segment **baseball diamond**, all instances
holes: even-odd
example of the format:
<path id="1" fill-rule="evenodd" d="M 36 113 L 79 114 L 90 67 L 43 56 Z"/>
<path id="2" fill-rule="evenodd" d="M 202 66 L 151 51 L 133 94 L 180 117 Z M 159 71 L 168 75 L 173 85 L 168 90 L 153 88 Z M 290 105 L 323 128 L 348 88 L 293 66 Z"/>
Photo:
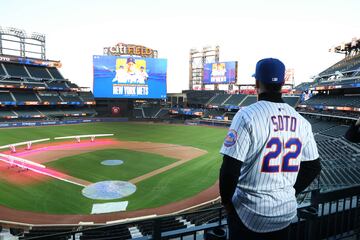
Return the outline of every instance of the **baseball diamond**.
<path id="1" fill-rule="evenodd" d="M 12 154 L 31 161 L 43 164 L 48 168 L 60 172 L 73 181 L 88 185 L 97 182 L 109 180 L 116 180 L 129 181 L 136 185 L 137 191 L 129 196 L 120 199 L 130 201 L 127 215 L 135 210 L 147 209 L 154 214 L 163 206 L 180 203 L 180 206 L 173 207 L 172 212 L 186 207 L 185 203 L 181 207 L 181 202 L 187 202 L 193 197 L 196 203 L 196 197 L 210 187 L 216 192 L 201 195 L 202 200 L 211 200 L 217 198 L 216 181 L 220 162 L 216 156 L 217 146 L 221 145 L 221 139 L 226 130 L 221 128 L 152 124 L 150 129 L 149 124 L 127 123 L 91 123 L 79 125 L 13 129 L 0 129 L 1 136 L 10 136 L 10 138 L 0 138 L 0 144 L 5 144 L 10 141 L 15 142 L 26 141 L 26 135 L 39 137 L 44 136 L 52 138 L 61 135 L 66 136 L 72 133 L 81 134 L 113 131 L 114 136 L 110 138 L 98 139 L 93 142 L 89 140 L 82 140 L 79 144 L 75 141 L 59 141 L 42 144 L 34 144 L 31 150 L 26 150 L 18 147 L 17 152 Z M 16 168 L 7 168 L 4 162 L 0 164 L 4 174 L 0 180 L 0 190 L 9 193 L 0 197 L 1 204 L 6 207 L 28 212 L 29 216 L 34 213 L 46 216 L 50 214 L 84 214 L 84 220 L 90 217 L 97 222 L 96 218 L 89 216 L 93 204 L 107 202 L 103 200 L 91 200 L 81 195 L 82 187 L 28 171 L 16 173 Z M 109 159 L 122 159 L 123 164 L 111 167 L 102 165 L 101 161 Z M 11 155 L 9 150 L 3 152 Z M 108 215 L 105 219 L 112 219 Z M 80 221 L 79 216 L 75 221 Z M 60 221 L 66 222 L 64 218 Z"/>

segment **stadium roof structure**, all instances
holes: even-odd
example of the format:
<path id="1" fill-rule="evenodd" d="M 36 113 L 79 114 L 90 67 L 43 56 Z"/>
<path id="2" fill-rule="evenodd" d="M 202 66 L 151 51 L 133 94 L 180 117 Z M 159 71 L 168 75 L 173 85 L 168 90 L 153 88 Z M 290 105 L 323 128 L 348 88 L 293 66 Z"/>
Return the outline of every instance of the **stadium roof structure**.
<path id="1" fill-rule="evenodd" d="M 334 46 L 328 50 L 331 52 L 342 53 L 347 55 L 353 51 L 354 50 L 359 51 L 360 47 L 360 39 L 353 37 L 351 41 L 346 43 L 344 42 L 337 46 Z"/>
<path id="2" fill-rule="evenodd" d="M 337 46 L 333 47 L 328 51 L 338 53 L 345 54 L 344 58 L 322 71 L 317 75 L 313 77 L 314 81 L 312 86 L 327 86 L 323 89 L 318 90 L 324 90 L 344 88 L 359 88 L 360 86 L 360 39 L 354 38 L 350 42 L 346 43 L 344 42 Z"/>

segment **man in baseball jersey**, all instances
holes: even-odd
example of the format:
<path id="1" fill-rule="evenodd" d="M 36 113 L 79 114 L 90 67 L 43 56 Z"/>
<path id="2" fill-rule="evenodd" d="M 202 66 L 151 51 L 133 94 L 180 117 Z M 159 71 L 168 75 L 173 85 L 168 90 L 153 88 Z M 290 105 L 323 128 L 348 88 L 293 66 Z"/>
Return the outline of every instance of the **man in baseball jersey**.
<path id="1" fill-rule="evenodd" d="M 228 214 L 229 239 L 274 239 L 278 240 L 287 239 L 288 227 L 297 212 L 297 204 L 295 195 L 304 190 L 316 177 L 320 173 L 321 167 L 317 148 L 310 123 L 290 106 L 284 102 L 281 96 L 281 88 L 284 83 L 285 67 L 281 60 L 270 58 L 260 60 L 257 64 L 255 74 L 258 102 L 253 104 L 238 111 L 233 120 L 220 152 L 223 156 L 223 161 L 220 171 L 220 193 L 223 204 Z"/>
<path id="2" fill-rule="evenodd" d="M 127 66 L 126 70 L 127 78 L 127 82 L 131 84 L 137 84 L 138 80 L 138 70 L 136 66 L 136 63 L 135 58 L 131 57 L 127 58 Z"/>
<path id="3" fill-rule="evenodd" d="M 148 77 L 148 75 L 143 65 L 142 67 L 141 65 L 138 79 L 138 83 L 141 84 L 146 84 Z"/>

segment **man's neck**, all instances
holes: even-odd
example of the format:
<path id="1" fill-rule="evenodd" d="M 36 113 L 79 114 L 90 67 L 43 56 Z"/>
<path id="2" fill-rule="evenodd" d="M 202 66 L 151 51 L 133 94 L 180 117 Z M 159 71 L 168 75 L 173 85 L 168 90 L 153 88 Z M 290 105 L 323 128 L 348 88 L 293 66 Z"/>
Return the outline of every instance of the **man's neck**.
<path id="1" fill-rule="evenodd" d="M 261 100 L 273 102 L 280 103 L 284 103 L 283 99 L 282 98 L 282 94 L 279 92 L 275 92 L 277 93 L 273 92 L 271 93 L 267 92 L 263 92 L 258 95 L 258 101 L 262 101 Z"/>

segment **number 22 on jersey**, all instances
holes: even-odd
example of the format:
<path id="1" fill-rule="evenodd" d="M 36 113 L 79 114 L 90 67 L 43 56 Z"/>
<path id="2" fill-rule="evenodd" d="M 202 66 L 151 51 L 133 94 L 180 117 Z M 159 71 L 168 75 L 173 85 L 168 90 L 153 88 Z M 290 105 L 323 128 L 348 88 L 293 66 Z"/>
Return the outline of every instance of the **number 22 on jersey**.
<path id="1" fill-rule="evenodd" d="M 302 145 L 301 141 L 297 138 L 291 138 L 283 145 L 282 141 L 277 137 L 272 137 L 266 145 L 266 149 L 272 149 L 275 144 L 275 150 L 268 152 L 263 158 L 261 172 L 267 173 L 288 172 L 298 172 L 299 168 L 299 165 L 294 165 L 290 164 L 290 159 L 297 159 L 301 151 Z M 283 156 L 280 162 L 280 165 L 271 165 L 270 163 L 271 159 L 277 159 L 280 155 Z M 286 149 L 290 149 L 290 151 L 284 155 L 282 154 Z M 292 146 L 295 146 L 295 150 L 291 150 Z M 284 150 L 283 148 L 284 145 Z"/>

